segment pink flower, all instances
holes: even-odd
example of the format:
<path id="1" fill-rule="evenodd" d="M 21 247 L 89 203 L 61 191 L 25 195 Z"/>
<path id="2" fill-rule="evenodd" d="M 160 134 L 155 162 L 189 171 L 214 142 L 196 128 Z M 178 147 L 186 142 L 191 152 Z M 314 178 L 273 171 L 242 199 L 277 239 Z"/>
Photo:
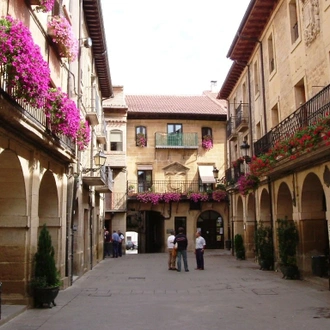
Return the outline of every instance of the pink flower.
<path id="1" fill-rule="evenodd" d="M 66 18 L 61 16 L 53 16 L 48 24 L 48 28 L 52 31 L 52 38 L 53 42 L 59 45 L 59 54 L 64 57 L 67 57 L 70 62 L 72 62 L 77 59 L 78 53 L 78 41 L 74 36 L 72 28 L 70 24 Z"/>

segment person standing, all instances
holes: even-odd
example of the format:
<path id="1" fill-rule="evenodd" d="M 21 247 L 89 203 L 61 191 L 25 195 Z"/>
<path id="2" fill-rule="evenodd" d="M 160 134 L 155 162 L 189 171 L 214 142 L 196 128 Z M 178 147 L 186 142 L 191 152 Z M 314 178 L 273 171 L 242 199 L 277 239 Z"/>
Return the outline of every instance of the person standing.
<path id="1" fill-rule="evenodd" d="M 174 242 L 174 246 L 177 242 L 177 271 L 181 273 L 181 258 L 183 259 L 184 267 L 186 272 L 189 272 L 187 260 L 187 252 L 188 240 L 185 234 L 184 235 L 184 230 L 183 226 L 178 228 L 178 233 L 175 237 Z"/>
<path id="2" fill-rule="evenodd" d="M 197 267 L 196 270 L 204 270 L 204 251 L 206 246 L 206 242 L 204 238 L 201 236 L 201 232 L 197 230 L 196 234 L 195 251 Z"/>
<path id="3" fill-rule="evenodd" d="M 112 236 L 113 255 L 113 258 L 118 258 L 118 251 L 119 241 L 119 237 L 118 233 L 114 229 Z"/>
<path id="4" fill-rule="evenodd" d="M 106 229 L 104 233 L 104 258 L 108 256 L 110 257 L 110 248 L 111 240 L 111 236 L 108 230 Z"/>
<path id="5" fill-rule="evenodd" d="M 122 257 L 122 245 L 124 241 L 124 236 L 120 230 L 118 230 L 119 241 L 118 242 L 118 256 L 121 257 Z"/>
<path id="6" fill-rule="evenodd" d="M 171 270 L 176 270 L 176 266 L 175 265 L 176 261 L 176 257 L 175 253 L 176 251 L 174 248 L 174 241 L 175 239 L 174 230 L 170 230 L 170 235 L 167 240 L 168 256 L 168 269 Z"/>

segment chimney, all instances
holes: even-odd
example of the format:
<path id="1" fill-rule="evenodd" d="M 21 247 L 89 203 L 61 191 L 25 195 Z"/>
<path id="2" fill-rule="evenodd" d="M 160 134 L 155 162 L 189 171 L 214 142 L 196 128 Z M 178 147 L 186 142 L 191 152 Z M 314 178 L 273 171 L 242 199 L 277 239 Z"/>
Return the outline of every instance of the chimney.
<path id="1" fill-rule="evenodd" d="M 216 86 L 217 88 L 217 81 L 213 80 L 211 82 L 211 92 L 213 93 L 217 93 L 218 92 Z"/>

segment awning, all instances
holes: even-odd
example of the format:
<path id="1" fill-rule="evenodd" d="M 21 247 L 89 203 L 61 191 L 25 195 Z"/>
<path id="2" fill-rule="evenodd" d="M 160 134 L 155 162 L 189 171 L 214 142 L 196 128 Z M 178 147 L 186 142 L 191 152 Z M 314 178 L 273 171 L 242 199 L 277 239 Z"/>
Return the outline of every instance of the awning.
<path id="1" fill-rule="evenodd" d="M 153 165 L 146 164 L 144 165 L 137 165 L 137 170 L 153 170 Z"/>
<path id="2" fill-rule="evenodd" d="M 204 165 L 198 167 L 199 171 L 199 175 L 202 182 L 203 183 L 207 184 L 214 183 L 216 182 L 214 178 L 213 171 L 214 167 L 212 166 L 208 166 Z"/>

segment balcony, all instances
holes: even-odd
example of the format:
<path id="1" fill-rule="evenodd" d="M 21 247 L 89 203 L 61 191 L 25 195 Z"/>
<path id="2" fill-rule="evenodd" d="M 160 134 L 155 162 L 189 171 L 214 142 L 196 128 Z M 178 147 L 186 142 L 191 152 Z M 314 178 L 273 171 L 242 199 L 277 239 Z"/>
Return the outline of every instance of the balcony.
<path id="1" fill-rule="evenodd" d="M 228 141 L 236 141 L 238 136 L 236 129 L 235 121 L 235 117 L 230 117 L 229 121 L 227 121 L 226 132 Z"/>
<path id="2" fill-rule="evenodd" d="M 151 191 L 156 193 L 175 192 L 183 194 L 187 194 L 190 192 L 206 192 L 206 188 L 198 180 L 190 181 L 185 181 L 177 180 L 173 181 L 163 180 L 156 180 L 152 181 L 128 181 L 128 195 L 134 196 L 137 193 L 142 193 Z"/>
<path id="3" fill-rule="evenodd" d="M 122 193 L 111 193 L 109 198 L 106 203 L 105 210 L 107 212 L 126 212 L 127 208 L 126 206 L 127 204 L 127 196 L 126 194 L 121 192 Z"/>
<path id="4" fill-rule="evenodd" d="M 112 189 L 112 184 L 113 186 L 112 180 L 111 171 L 108 170 L 106 166 L 102 166 L 100 169 L 92 170 L 87 173 L 83 173 L 82 177 L 83 183 L 89 186 L 95 186 L 95 190 L 101 193 L 110 192 Z"/>
<path id="5" fill-rule="evenodd" d="M 197 133 L 179 133 L 175 134 L 161 133 L 159 132 L 155 134 L 155 147 L 159 149 L 198 149 L 198 137 Z"/>
<path id="6" fill-rule="evenodd" d="M 249 127 L 249 119 L 248 104 L 246 103 L 239 103 L 241 104 L 237 107 L 235 112 L 236 112 L 235 122 L 236 132 L 245 132 Z"/>
<path id="7" fill-rule="evenodd" d="M 311 126 L 323 119 L 329 117 L 330 111 L 330 84 L 281 122 L 260 139 L 254 143 L 254 152 L 257 157 L 266 153 L 273 148 L 280 142 L 293 137 L 296 132 L 305 127 Z M 276 169 L 272 169 L 272 175 L 276 176 L 287 171 L 294 170 L 299 166 L 300 168 L 308 166 L 312 163 L 315 164 L 328 156 L 328 147 L 322 143 L 316 150 L 298 155 L 295 160 L 285 159 L 278 161 L 276 165 Z"/>
<path id="8" fill-rule="evenodd" d="M 95 130 L 97 142 L 100 144 L 105 144 L 107 143 L 106 130 L 106 124 L 105 120 L 101 120 L 103 121 L 98 125 L 96 126 L 96 130 Z"/>
<path id="9" fill-rule="evenodd" d="M 50 131 L 50 125 L 43 109 L 33 107 L 22 99 L 14 97 L 15 93 L 15 88 L 8 88 L 6 81 L 6 66 L 0 66 L 0 121 L 1 125 L 16 134 L 18 131 L 21 136 L 27 140 L 31 140 L 38 146 L 45 149 L 66 161 L 71 161 L 75 156 L 75 144 L 73 140 L 64 135 L 59 134 L 55 134 Z"/>

